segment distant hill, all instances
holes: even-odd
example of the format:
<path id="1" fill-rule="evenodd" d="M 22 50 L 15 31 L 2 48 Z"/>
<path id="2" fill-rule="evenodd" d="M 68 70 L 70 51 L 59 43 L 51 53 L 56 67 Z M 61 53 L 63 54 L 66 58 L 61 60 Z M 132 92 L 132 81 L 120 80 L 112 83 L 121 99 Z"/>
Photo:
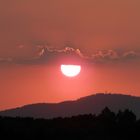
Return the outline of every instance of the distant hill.
<path id="1" fill-rule="evenodd" d="M 44 118 L 67 117 L 74 116 L 76 115 L 83 114 L 88 114 L 92 113 L 93 114 L 97 114 L 101 112 L 101 110 L 107 106 L 108 107 L 113 111 L 116 112 L 119 110 L 129 109 L 133 111 L 139 119 L 140 117 L 140 97 L 136 97 L 127 95 L 117 94 L 97 94 L 95 95 L 87 96 L 74 101 L 67 101 L 59 103 L 41 103 L 28 105 L 18 108 L 2 111 L 0 111 L 0 116 L 8 116 L 17 117 L 15 116 L 24 117 Z"/>

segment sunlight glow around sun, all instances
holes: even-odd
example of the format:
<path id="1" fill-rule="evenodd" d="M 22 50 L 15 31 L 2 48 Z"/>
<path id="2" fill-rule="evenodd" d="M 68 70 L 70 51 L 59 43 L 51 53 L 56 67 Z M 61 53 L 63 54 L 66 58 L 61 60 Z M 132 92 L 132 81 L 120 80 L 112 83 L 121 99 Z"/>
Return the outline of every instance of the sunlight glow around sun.
<path id="1" fill-rule="evenodd" d="M 79 65 L 61 65 L 61 71 L 65 76 L 69 77 L 73 77 L 77 76 L 80 72 L 81 70 L 81 66 Z"/>

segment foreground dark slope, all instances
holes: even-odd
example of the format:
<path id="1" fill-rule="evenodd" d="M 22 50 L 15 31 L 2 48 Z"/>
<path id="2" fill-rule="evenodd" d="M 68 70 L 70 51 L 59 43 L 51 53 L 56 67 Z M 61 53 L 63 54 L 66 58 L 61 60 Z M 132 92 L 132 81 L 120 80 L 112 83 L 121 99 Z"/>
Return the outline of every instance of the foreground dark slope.
<path id="1" fill-rule="evenodd" d="M 124 112 L 120 111 L 117 113 L 110 111 L 107 107 L 103 109 L 99 115 L 95 115 L 89 114 L 81 115 L 70 117 L 60 118 L 62 117 L 51 119 L 36 119 L 32 118 L 8 117 L 0 117 L 0 134 L 1 138 L 8 139 L 21 140 L 26 139 L 24 140 L 31 139 L 48 139 L 52 140 L 52 139 L 56 140 L 60 139 L 61 140 L 92 140 L 96 139 L 101 140 L 131 140 L 140 139 L 140 134 L 139 136 L 140 128 L 140 120 L 136 120 L 136 116 L 131 111 L 127 110 L 123 111 Z"/>
<path id="2" fill-rule="evenodd" d="M 24 106 L 20 108 L 12 109 L 4 111 L 1 111 L 0 114 L 2 116 L 9 116 L 16 117 L 14 116 L 27 117 L 42 118 L 46 118 L 63 117 L 76 115 L 83 114 L 90 114 L 88 113 L 96 114 L 100 113 L 103 108 L 108 107 L 113 111 L 116 112 L 119 110 L 129 109 L 133 111 L 139 119 L 140 117 L 140 109 L 139 111 L 140 103 L 140 97 L 135 97 L 127 95 L 115 94 L 95 94 L 97 95 L 93 95 L 81 98 L 75 101 L 68 101 L 60 103 L 52 104 L 54 103 L 43 103 L 28 105 Z"/>

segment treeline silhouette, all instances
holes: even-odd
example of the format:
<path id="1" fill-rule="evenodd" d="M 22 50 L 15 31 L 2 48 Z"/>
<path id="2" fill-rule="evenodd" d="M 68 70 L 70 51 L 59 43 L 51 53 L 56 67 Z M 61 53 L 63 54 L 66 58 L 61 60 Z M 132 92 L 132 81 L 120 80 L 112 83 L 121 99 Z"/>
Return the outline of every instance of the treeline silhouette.
<path id="1" fill-rule="evenodd" d="M 131 139 L 131 140 L 140 138 L 140 122 L 139 118 L 137 121 L 135 114 L 131 111 L 127 109 L 123 111 L 120 110 L 117 114 L 116 112 L 116 114 L 106 107 L 99 115 L 88 114 L 84 115 L 73 116 L 68 118 L 60 118 L 62 117 L 51 119 L 43 119 L 25 118 L 15 117 L 17 118 L 7 117 L 0 117 L 0 139 L 36 139 L 34 138 L 41 139 L 58 139 L 71 140 L 76 139 L 80 140 L 84 139 L 86 140 L 95 139 L 102 140 L 106 139 L 117 140 Z"/>

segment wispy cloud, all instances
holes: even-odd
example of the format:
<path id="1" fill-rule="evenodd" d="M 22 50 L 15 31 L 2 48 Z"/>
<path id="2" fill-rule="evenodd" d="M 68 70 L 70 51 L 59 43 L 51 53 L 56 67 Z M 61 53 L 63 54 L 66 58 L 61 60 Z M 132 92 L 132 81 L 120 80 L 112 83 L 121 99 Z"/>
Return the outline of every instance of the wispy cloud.
<path id="1" fill-rule="evenodd" d="M 64 55 L 66 56 L 67 55 L 76 56 L 82 59 L 92 62 L 98 62 L 115 61 L 121 61 L 133 59 L 140 59 L 140 52 L 136 51 L 124 51 L 121 53 L 117 51 L 113 50 L 103 50 L 95 52 L 91 55 L 87 55 L 83 52 L 80 51 L 80 49 L 75 49 L 71 47 L 66 47 L 63 49 L 59 49 L 47 48 L 43 47 L 45 48 L 40 49 L 39 53 L 38 51 L 38 55 L 41 59 L 41 57 L 47 57 L 48 55 L 53 57 L 57 56 L 61 56 L 60 57 Z"/>
<path id="2" fill-rule="evenodd" d="M 127 60 L 136 60 L 140 59 L 140 52 L 136 51 L 124 51 L 120 53 L 120 52 L 113 50 L 103 50 L 105 51 L 100 51 L 96 53 L 95 53 L 89 58 L 94 62 L 115 62 L 113 61 L 118 62 L 123 62 Z"/>
<path id="3" fill-rule="evenodd" d="M 13 58 L 9 58 L 11 57 L 4 58 L 0 57 L 0 63 L 9 63 L 13 62 Z"/>
<path id="4" fill-rule="evenodd" d="M 60 58 L 64 58 L 64 59 L 68 57 L 71 58 L 75 58 L 82 61 L 86 61 L 90 63 L 99 63 L 112 62 L 116 61 L 121 62 L 128 60 L 135 60 L 140 59 L 140 52 L 138 51 L 132 51 L 134 50 L 128 51 L 124 51 L 120 53 L 120 52 L 113 50 L 103 50 L 95 52 L 90 55 L 88 55 L 83 52 L 81 52 L 81 50 L 76 48 L 76 49 L 72 47 L 67 47 L 67 46 L 62 49 L 54 48 L 46 46 L 43 46 L 39 45 L 41 46 L 36 46 L 36 54 L 34 57 L 23 59 L 5 58 L 0 58 L 0 63 L 5 62 L 23 63 L 27 63 L 32 64 L 30 63 L 36 64 L 40 64 L 50 62 L 53 60 L 56 60 Z M 25 46 L 19 46 L 19 49 L 23 48 Z"/>
<path id="5" fill-rule="evenodd" d="M 81 53 L 80 49 L 75 49 L 71 47 L 66 47 L 63 49 L 57 49 L 53 48 L 41 47 L 43 48 L 40 47 L 38 52 L 38 56 L 42 57 L 43 56 L 47 56 L 47 54 L 57 55 L 61 56 L 62 55 L 70 55 L 77 56 L 83 58 L 85 57 L 83 53 Z"/>
<path id="6" fill-rule="evenodd" d="M 129 52 L 125 52 L 123 55 L 123 58 L 128 59 L 132 59 L 139 58 L 140 57 L 140 53 L 135 51 L 127 51 Z"/>

